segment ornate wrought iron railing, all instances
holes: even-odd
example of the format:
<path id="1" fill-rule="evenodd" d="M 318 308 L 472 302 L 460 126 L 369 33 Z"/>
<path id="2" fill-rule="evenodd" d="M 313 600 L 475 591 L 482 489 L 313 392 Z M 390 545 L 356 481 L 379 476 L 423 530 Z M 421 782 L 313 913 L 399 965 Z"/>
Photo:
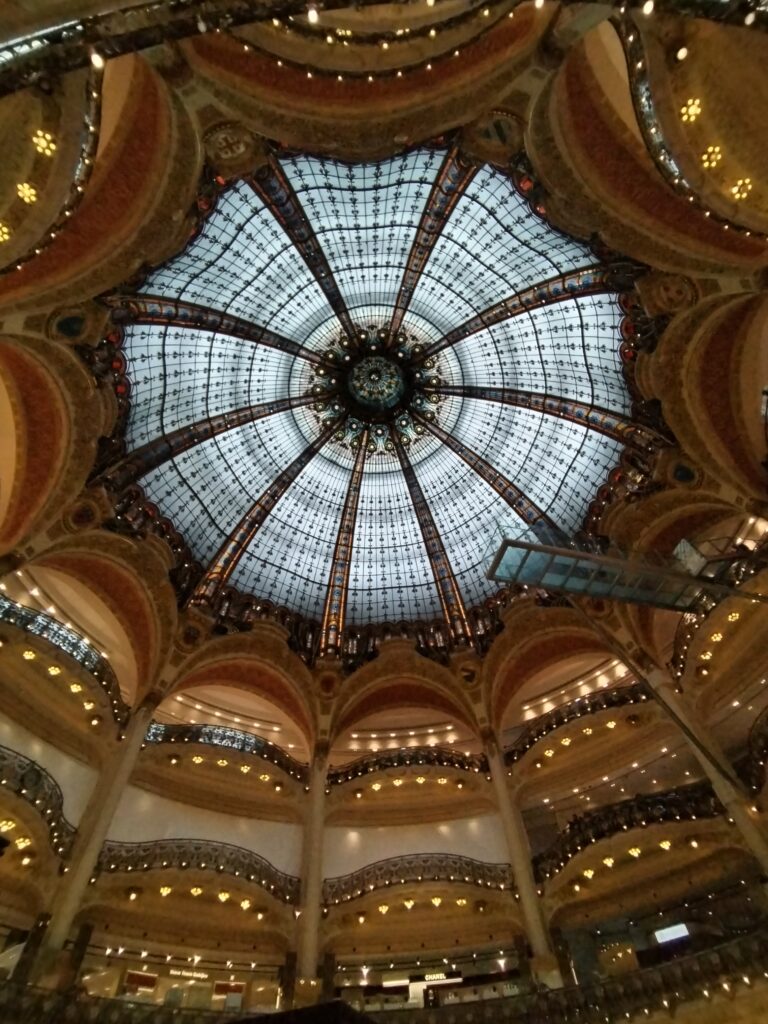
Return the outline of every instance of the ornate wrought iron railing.
<path id="1" fill-rule="evenodd" d="M 706 593 L 701 595 L 694 610 L 682 616 L 676 631 L 673 647 L 673 654 L 668 664 L 675 678 L 681 678 L 685 672 L 688 650 L 697 632 L 705 623 L 710 615 L 721 601 Z M 764 536 L 758 546 L 739 558 L 729 558 L 727 554 L 723 554 L 723 562 L 721 570 L 715 578 L 718 582 L 737 587 L 768 566 L 768 534 Z"/>
<path id="2" fill-rule="evenodd" d="M 105 692 L 115 721 L 121 724 L 127 720 L 130 710 L 123 700 L 117 679 L 110 665 L 82 635 L 47 614 L 16 603 L 0 594 L 0 623 L 4 622 L 22 630 L 30 635 L 44 640 L 75 661 L 89 672 Z"/>
<path id="3" fill-rule="evenodd" d="M 7 747 L 0 747 L 0 786 L 18 795 L 37 810 L 47 827 L 49 841 L 52 848 L 60 857 L 67 857 L 77 831 L 64 816 L 62 791 L 50 774 L 41 766 L 29 758 Z"/>
<path id="4" fill-rule="evenodd" d="M 489 770 L 486 757 L 481 754 L 467 754 L 440 747 L 406 747 L 368 755 L 342 766 L 330 770 L 326 779 L 329 785 L 338 785 L 355 781 L 368 774 L 394 768 L 414 766 L 434 766 L 447 767 L 469 772 L 485 773 Z"/>
<path id="5" fill-rule="evenodd" d="M 227 843 L 193 839 L 165 839 L 140 843 L 125 843 L 108 840 L 103 846 L 96 869 L 104 873 L 124 872 L 134 874 L 160 869 L 212 870 L 221 874 L 227 874 L 258 885 L 277 899 L 287 903 L 298 902 L 300 887 L 299 879 L 281 871 L 260 855 L 238 846 Z"/>
<path id="6" fill-rule="evenodd" d="M 674 157 L 659 123 L 648 73 L 648 63 L 641 33 L 632 16 L 614 16 L 613 23 L 624 51 L 630 89 L 636 116 L 647 149 L 661 175 L 672 190 L 698 207 L 709 218 L 718 223 L 725 229 L 747 234 L 760 234 L 709 207 L 697 192 Z"/>
<path id="7" fill-rule="evenodd" d="M 308 777 L 308 767 L 295 759 L 282 748 L 257 735 L 225 726 L 211 725 L 180 725 L 151 722 L 144 741 L 149 744 L 183 744 L 187 743 L 208 745 L 252 755 L 266 760 L 300 782 L 305 782 Z"/>
<path id="8" fill-rule="evenodd" d="M 599 690 L 582 697 L 578 697 L 566 704 L 552 710 L 532 721 L 504 752 L 505 764 L 510 765 L 520 759 L 537 741 L 556 729 L 576 719 L 608 709 L 621 707 L 651 700 L 651 695 L 644 683 L 636 682 L 626 686 L 621 686 L 608 690 Z"/>
<path id="9" fill-rule="evenodd" d="M 761 792 L 766 782 L 766 766 L 768 762 L 768 708 L 765 708 L 753 724 L 749 734 L 747 746 L 747 754 L 743 761 L 736 764 L 737 772 L 741 778 L 754 794 Z"/>
<path id="10" fill-rule="evenodd" d="M 487 889 L 515 891 L 511 868 L 508 864 L 488 863 L 457 855 L 443 854 L 415 854 L 375 862 L 347 875 L 324 879 L 322 897 L 323 903 L 328 906 L 358 898 L 369 892 L 398 885 L 417 882 L 440 881 L 472 884 Z"/>
<path id="11" fill-rule="evenodd" d="M 630 829 L 643 828 L 659 823 L 714 818 L 724 813 L 724 809 L 715 795 L 709 782 L 703 781 L 657 794 L 639 795 L 631 799 L 605 806 L 576 817 L 558 835 L 550 848 L 532 859 L 535 879 L 540 882 L 555 876 L 575 856 L 590 844 Z"/>
<path id="12" fill-rule="evenodd" d="M 431 1009 L 399 1009 L 395 1017 L 399 1024 L 528 1024 L 570 1024 L 574 1021 L 614 1021 L 645 1020 L 656 1011 L 672 1016 L 679 1005 L 697 1000 L 708 1001 L 718 990 L 724 995 L 744 994 L 768 967 L 768 925 L 756 931 L 702 951 L 649 968 L 608 978 L 590 985 L 572 986 L 557 990 L 528 992 L 516 996 L 463 1003 L 457 1002 Z M 393 1019 L 391 1011 L 370 1013 L 374 1020 L 382 1022 Z M 731 1019 L 727 1011 L 723 1019 Z"/>

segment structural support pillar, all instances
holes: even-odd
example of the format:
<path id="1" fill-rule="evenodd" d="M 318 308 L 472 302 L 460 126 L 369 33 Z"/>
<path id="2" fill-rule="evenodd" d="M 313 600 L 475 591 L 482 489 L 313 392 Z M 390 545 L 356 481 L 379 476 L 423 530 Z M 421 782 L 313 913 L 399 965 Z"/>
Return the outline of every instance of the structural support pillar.
<path id="1" fill-rule="evenodd" d="M 75 918 L 80 908 L 116 810 L 135 765 L 157 702 L 149 698 L 133 712 L 120 740 L 106 758 L 79 824 L 69 861 L 61 877 L 52 902 L 50 921 L 43 937 L 32 971 L 32 981 L 39 981 L 52 973 L 59 955 L 64 948 Z M 54 986 L 58 981 L 58 974 L 52 979 Z"/>
<path id="2" fill-rule="evenodd" d="M 696 713 L 677 691 L 675 683 L 663 670 L 655 668 L 647 674 L 646 681 L 660 703 L 676 722 L 683 732 L 692 751 L 710 782 L 715 793 L 738 830 L 742 838 L 760 865 L 764 875 L 768 875 L 768 840 L 751 801 L 743 789 L 726 754 Z"/>
<path id="3" fill-rule="evenodd" d="M 323 851 L 325 804 L 325 792 L 327 780 L 328 748 L 317 744 L 310 769 L 308 802 L 303 835 L 301 883 L 301 913 L 298 921 L 297 944 L 297 970 L 299 985 L 316 983 L 318 972 L 323 873 Z"/>
<path id="4" fill-rule="evenodd" d="M 527 938 L 533 953 L 531 967 L 534 977 L 552 988 L 562 987 L 563 982 L 552 942 L 547 927 L 531 864 L 531 853 L 527 833 L 521 812 L 508 790 L 504 763 L 495 737 L 488 735 L 485 739 L 485 751 L 507 844 L 510 860 L 519 897 Z"/>

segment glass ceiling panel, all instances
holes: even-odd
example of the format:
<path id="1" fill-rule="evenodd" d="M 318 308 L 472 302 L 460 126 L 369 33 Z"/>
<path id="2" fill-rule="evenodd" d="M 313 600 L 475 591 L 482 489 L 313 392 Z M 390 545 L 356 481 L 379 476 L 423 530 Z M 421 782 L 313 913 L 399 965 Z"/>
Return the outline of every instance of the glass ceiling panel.
<path id="1" fill-rule="evenodd" d="M 220 197 L 215 210 L 204 223 L 201 231 L 183 254 L 152 273 L 141 289 L 143 293 L 175 297 L 243 317 L 300 342 L 313 327 L 329 315 L 325 296 L 304 262 L 295 252 L 290 241 L 272 214 L 245 182 L 238 182 Z"/>
<path id="2" fill-rule="evenodd" d="M 281 163 L 315 231 L 348 307 L 352 309 L 371 302 L 392 307 L 395 302 L 419 221 L 444 155 L 443 151 L 417 150 L 392 159 L 373 164 L 353 165 L 301 156 Z"/>
<path id="3" fill-rule="evenodd" d="M 130 448 L 137 447 L 158 436 L 206 417 L 285 396 L 293 357 L 218 333 L 155 325 L 135 325 L 130 328 L 130 344 L 126 346 L 128 373 L 132 383 L 132 411 L 126 436 Z M 189 382 L 203 377 L 207 383 L 206 388 L 190 387 Z"/>
<path id="4" fill-rule="evenodd" d="M 511 388 L 566 397 L 623 412 L 628 412 L 630 401 L 624 380 L 616 341 L 623 315 L 615 298 L 609 295 L 589 295 L 533 310 L 470 336 L 455 345 L 453 351 L 460 362 L 464 379 L 471 377 L 472 384 Z"/>
<path id="5" fill-rule="evenodd" d="M 324 378 L 310 362 L 251 341 L 189 327 L 131 324 L 123 330 L 132 402 L 126 437 L 129 451 L 201 419 L 275 399 L 305 396 L 335 380 L 323 409 L 304 406 L 222 432 L 169 459 L 139 479 L 148 496 L 174 523 L 204 566 L 208 566 L 256 501 L 318 436 L 331 401 L 339 405 L 338 436 L 331 439 L 284 491 L 245 551 L 234 561 L 230 584 L 319 621 L 323 613 L 340 521 L 355 462 L 355 423 L 368 426 L 378 448 L 367 455 L 358 504 L 346 612 L 349 627 L 377 621 L 441 619 L 441 607 L 422 533 L 391 437 L 403 441 L 468 608 L 493 593 L 482 566 L 488 535 L 499 520 L 519 521 L 499 495 L 434 433 L 421 431 L 420 413 L 433 409 L 440 427 L 487 461 L 568 532 L 578 531 L 591 500 L 622 452 L 617 442 L 578 424 L 527 409 L 456 395 L 431 406 L 417 374 L 424 370 L 444 384 L 522 389 L 597 404 L 626 415 L 631 407 L 618 358 L 621 312 L 612 295 L 579 297 L 529 312 L 475 334 L 440 352 L 433 365 L 423 368 L 414 352 L 377 351 L 384 364 L 371 362 L 375 333 L 357 350 L 338 350 L 336 364 Z M 354 166 L 306 157 L 283 158 L 280 162 L 317 237 L 355 325 L 388 329 L 418 225 L 446 152 L 423 148 L 377 164 Z M 323 354 L 338 342 L 339 322 L 305 263 L 270 210 L 244 181 L 227 187 L 184 253 L 152 272 L 140 290 L 238 316 Z M 504 173 L 483 166 L 457 203 L 427 261 L 402 324 L 425 346 L 500 299 L 559 274 L 597 262 L 586 247 L 559 234 L 533 214 Z"/>
<path id="6" fill-rule="evenodd" d="M 443 334 L 500 300 L 564 272 L 596 263 L 596 259 L 585 246 L 558 233 L 532 212 L 511 181 L 493 168 L 483 167 L 476 175 L 459 201 L 432 252 L 424 276 L 414 292 L 411 309 L 432 322 Z"/>

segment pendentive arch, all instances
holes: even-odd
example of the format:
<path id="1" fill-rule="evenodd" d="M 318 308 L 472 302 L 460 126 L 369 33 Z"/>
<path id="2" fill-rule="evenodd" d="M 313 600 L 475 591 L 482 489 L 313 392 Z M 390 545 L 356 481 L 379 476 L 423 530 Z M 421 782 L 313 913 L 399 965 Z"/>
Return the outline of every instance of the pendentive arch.
<path id="1" fill-rule="evenodd" d="M 43 339 L 5 336 L 0 341 L 0 423 L 3 439 L 0 469 L 2 476 L 2 493 L 0 497 L 0 550 L 7 551 L 51 525 L 82 490 L 95 456 L 98 437 L 108 426 L 109 415 L 90 375 L 72 350 Z"/>

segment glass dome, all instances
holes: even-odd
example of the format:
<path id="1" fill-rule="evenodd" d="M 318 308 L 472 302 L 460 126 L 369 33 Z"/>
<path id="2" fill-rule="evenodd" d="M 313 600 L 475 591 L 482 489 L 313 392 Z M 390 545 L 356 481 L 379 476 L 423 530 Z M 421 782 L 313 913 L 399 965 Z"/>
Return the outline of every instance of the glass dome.
<path id="1" fill-rule="evenodd" d="M 140 483 L 147 497 L 175 524 L 204 568 L 192 600 L 207 600 L 231 586 L 320 622 L 332 639 L 344 627 L 387 621 L 444 619 L 460 634 L 467 609 L 494 594 L 483 565 L 488 538 L 500 518 L 515 522 L 522 534 L 540 522 L 571 534 L 580 529 L 589 504 L 619 458 L 629 428 L 629 398 L 619 357 L 621 309 L 607 282 L 606 269 L 588 247 L 555 231 L 532 207 L 510 173 L 471 162 L 455 147 L 421 148 L 379 163 L 353 165 L 305 156 L 274 155 L 251 176 L 223 187 L 184 252 L 150 273 L 135 293 L 111 298 L 120 310 L 131 391 L 126 457 L 113 472 Z"/>

